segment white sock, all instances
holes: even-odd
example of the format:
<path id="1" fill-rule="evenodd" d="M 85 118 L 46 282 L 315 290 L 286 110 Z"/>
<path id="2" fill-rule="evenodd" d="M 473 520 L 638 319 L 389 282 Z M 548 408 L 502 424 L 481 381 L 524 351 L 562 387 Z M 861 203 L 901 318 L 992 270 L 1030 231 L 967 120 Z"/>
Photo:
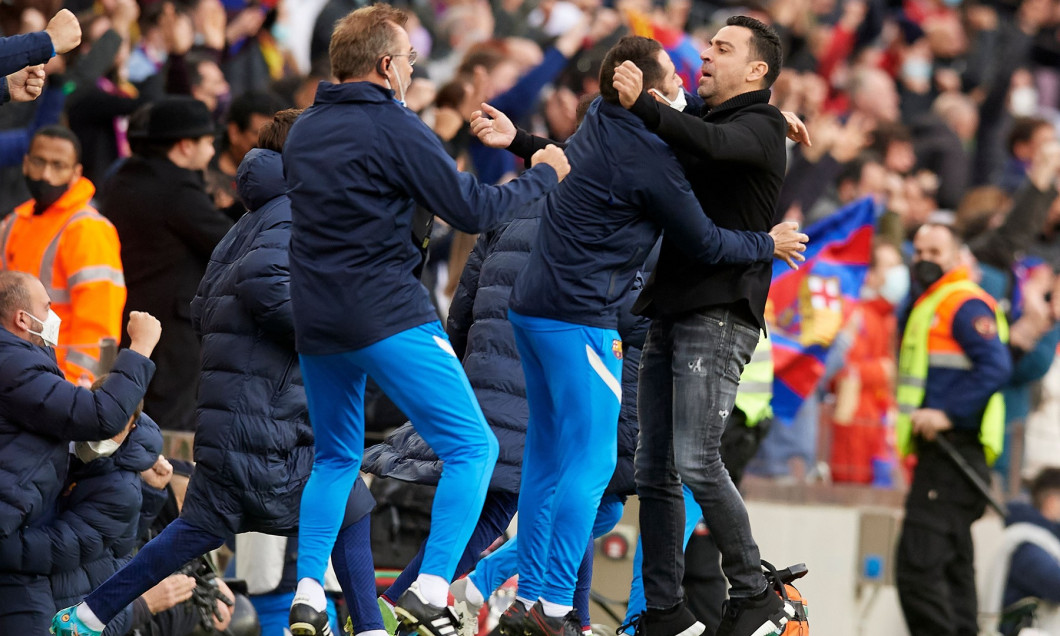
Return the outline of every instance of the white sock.
<path id="1" fill-rule="evenodd" d="M 449 581 L 440 576 L 421 573 L 416 580 L 421 595 L 426 602 L 435 607 L 446 607 L 448 604 Z"/>
<path id="2" fill-rule="evenodd" d="M 324 611 L 326 608 L 326 599 L 325 592 L 321 584 L 316 580 L 309 578 L 303 578 L 298 581 L 294 602 L 299 602 L 306 603 L 316 611 Z"/>
<path id="3" fill-rule="evenodd" d="M 355 636 L 388 636 L 388 632 L 384 630 L 367 630 L 369 631 L 357 632 Z"/>
<path id="4" fill-rule="evenodd" d="M 545 615 L 549 617 L 561 617 L 565 616 L 572 611 L 573 607 L 569 605 L 563 605 L 551 602 L 541 598 L 540 600 Z"/>
<path id="5" fill-rule="evenodd" d="M 78 604 L 75 611 L 78 619 L 90 629 L 95 631 L 102 632 L 106 626 L 92 611 L 85 602 Z"/>
<path id="6" fill-rule="evenodd" d="M 482 605 L 485 601 L 482 592 L 477 588 L 469 577 L 466 580 L 465 595 L 467 601 L 473 605 Z"/>
<path id="7" fill-rule="evenodd" d="M 534 601 L 528 599 L 520 596 L 516 596 L 516 601 L 521 602 L 524 606 L 525 609 L 529 611 L 534 606 Z"/>

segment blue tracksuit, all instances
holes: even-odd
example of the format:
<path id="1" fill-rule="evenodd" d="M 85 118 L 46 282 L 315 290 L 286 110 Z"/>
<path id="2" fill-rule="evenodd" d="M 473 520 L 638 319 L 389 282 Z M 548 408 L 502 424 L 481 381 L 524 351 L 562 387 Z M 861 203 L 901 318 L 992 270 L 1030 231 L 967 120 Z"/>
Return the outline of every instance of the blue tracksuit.
<path id="1" fill-rule="evenodd" d="M 621 302 L 661 230 L 687 253 L 703 263 L 771 261 L 774 241 L 765 233 L 734 232 L 717 228 L 703 213 L 673 152 L 636 117 L 617 105 L 598 99 L 590 108 L 579 130 L 565 148 L 573 171 L 543 202 L 544 214 L 534 251 L 514 284 L 509 313 L 526 378 L 529 418 L 522 481 L 535 487 L 521 489 L 519 504 L 519 595 L 528 600 L 539 598 L 562 605 L 572 605 L 579 563 L 592 529 L 595 511 L 615 467 L 617 423 L 621 399 L 621 341 L 616 330 Z"/>
<path id="2" fill-rule="evenodd" d="M 538 166 L 506 186 L 486 186 L 458 170 L 434 134 L 412 113 L 393 100 L 391 91 L 367 82 L 332 84 L 320 83 L 315 102 L 293 125 L 284 149 L 284 164 L 292 208 L 291 291 L 296 340 L 316 442 L 315 463 L 301 503 L 298 577 L 321 580 L 344 511 L 333 502 L 344 500 L 357 474 L 363 450 L 364 384 L 369 374 L 405 414 L 444 463 L 432 512 L 432 527 L 420 573 L 451 578 L 458 559 L 476 524 L 497 455 L 497 446 L 425 291 L 413 273 L 421 255 L 410 239 L 415 205 L 422 205 L 462 231 L 477 232 L 510 218 L 522 207 L 556 186 L 556 174 L 549 166 Z"/>

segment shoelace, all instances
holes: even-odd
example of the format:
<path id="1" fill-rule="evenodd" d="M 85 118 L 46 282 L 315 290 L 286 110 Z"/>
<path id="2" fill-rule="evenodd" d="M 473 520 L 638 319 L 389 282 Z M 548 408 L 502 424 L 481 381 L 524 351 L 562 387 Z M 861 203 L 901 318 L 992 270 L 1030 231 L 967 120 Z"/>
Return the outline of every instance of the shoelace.
<path id="1" fill-rule="evenodd" d="M 631 634 L 635 635 L 639 627 L 642 615 L 638 613 L 632 616 L 629 621 L 621 625 L 617 630 L 616 634 Z M 632 628 L 633 631 L 628 631 Z"/>

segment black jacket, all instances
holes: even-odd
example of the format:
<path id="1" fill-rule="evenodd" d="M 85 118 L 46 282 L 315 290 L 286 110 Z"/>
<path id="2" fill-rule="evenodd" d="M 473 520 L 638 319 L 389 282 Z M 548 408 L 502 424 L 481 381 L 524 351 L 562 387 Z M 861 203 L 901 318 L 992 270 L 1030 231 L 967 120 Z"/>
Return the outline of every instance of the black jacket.
<path id="1" fill-rule="evenodd" d="M 135 156 L 126 161 L 108 182 L 101 197 L 99 209 L 116 227 L 121 244 L 121 255 L 128 293 L 124 321 L 131 310 L 147 311 L 160 320 L 163 326 L 161 339 L 152 356 L 158 370 L 145 398 L 145 408 L 164 430 L 194 430 L 200 355 L 199 340 L 191 325 L 190 306 L 212 251 L 231 226 L 231 221 L 216 209 L 204 190 L 201 173 L 181 168 L 165 158 L 146 158 Z"/>
<path id="2" fill-rule="evenodd" d="M 773 224 L 774 212 L 786 167 L 786 123 L 779 110 L 768 104 L 769 90 L 761 90 L 741 94 L 708 111 L 700 118 L 676 111 L 643 94 L 631 110 L 675 150 L 703 210 L 720 228 L 768 232 Z M 635 312 L 654 317 L 675 316 L 716 306 L 732 306 L 763 327 L 765 303 L 771 280 L 772 262 L 762 262 L 749 265 L 702 265 L 684 254 L 672 240 L 664 239 L 658 265 L 634 308 Z"/>

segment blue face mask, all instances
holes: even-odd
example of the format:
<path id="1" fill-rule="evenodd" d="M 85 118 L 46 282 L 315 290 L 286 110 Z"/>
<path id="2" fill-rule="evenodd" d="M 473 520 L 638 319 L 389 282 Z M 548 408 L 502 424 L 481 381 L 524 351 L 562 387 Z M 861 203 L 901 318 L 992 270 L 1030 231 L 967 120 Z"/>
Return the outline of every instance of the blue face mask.
<path id="1" fill-rule="evenodd" d="M 912 81 L 930 81 L 932 70 L 932 66 L 930 62 L 924 59 L 914 58 L 905 61 L 902 66 L 902 76 Z"/>
<path id="2" fill-rule="evenodd" d="M 279 46 L 283 48 L 289 47 L 290 37 L 290 30 L 287 24 L 277 22 L 272 26 L 271 33 L 274 39 Z"/>
<path id="3" fill-rule="evenodd" d="M 879 291 L 879 295 L 893 306 L 897 306 L 905 299 L 908 294 L 910 286 L 909 272 L 907 267 L 903 264 L 894 266 L 888 269 L 884 276 L 884 281 Z"/>

